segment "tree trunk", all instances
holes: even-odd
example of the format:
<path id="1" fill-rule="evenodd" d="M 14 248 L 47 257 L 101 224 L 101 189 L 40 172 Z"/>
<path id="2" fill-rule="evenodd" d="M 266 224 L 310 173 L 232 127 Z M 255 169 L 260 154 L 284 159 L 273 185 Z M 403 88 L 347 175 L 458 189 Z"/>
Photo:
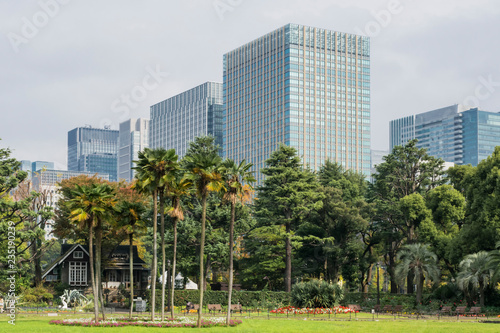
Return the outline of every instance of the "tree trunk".
<path id="1" fill-rule="evenodd" d="M 420 305 L 422 302 L 423 281 L 423 274 L 419 274 L 416 282 L 417 282 L 416 301 L 417 305 Z"/>
<path id="2" fill-rule="evenodd" d="M 165 319 L 165 286 L 166 278 L 165 273 L 166 269 L 166 265 L 165 242 L 165 221 L 163 191 L 160 191 L 159 199 L 160 201 L 160 213 L 161 233 L 161 237 L 162 259 L 162 274 L 161 272 L 162 280 L 161 282 L 162 286 L 162 297 L 161 304 L 162 308 L 161 313 L 161 321 L 163 322 Z"/>
<path id="3" fill-rule="evenodd" d="M 95 278 L 94 269 L 94 263 L 93 242 L 93 228 L 91 225 L 89 228 L 89 261 L 91 277 L 92 291 L 94 299 L 94 320 L 95 322 L 99 322 L 98 306 L 98 295 Z"/>
<path id="4" fill-rule="evenodd" d="M 153 261 L 151 275 L 151 321 L 154 321 L 155 315 L 156 282 L 157 268 L 157 222 L 158 208 L 157 204 L 158 198 L 157 199 L 158 192 L 156 189 L 153 193 Z"/>
<path id="5" fill-rule="evenodd" d="M 198 286 L 200 293 L 199 303 L 198 318 L 197 327 L 201 329 L 202 311 L 203 307 L 204 285 L 204 264 L 203 266 L 204 258 L 205 232 L 206 214 L 206 200 L 207 202 L 206 193 L 202 197 L 202 219 L 200 247 L 200 277 Z"/>
<path id="6" fill-rule="evenodd" d="M 203 287 L 205 292 L 206 291 L 208 282 L 207 280 L 208 272 L 212 271 L 211 270 L 211 263 L 212 263 L 211 259 L 212 259 L 210 254 L 207 254 L 207 259 L 206 259 L 204 272 L 205 278 L 203 282 Z"/>
<path id="7" fill-rule="evenodd" d="M 389 265 L 387 268 L 387 272 L 389 273 L 390 279 L 390 289 L 391 289 L 390 293 L 393 294 L 397 294 L 398 292 L 398 286 L 396 281 L 397 281 L 394 270 L 395 270 L 395 263 L 394 258 L 392 250 L 389 254 Z"/>
<path id="8" fill-rule="evenodd" d="M 174 218 L 173 227 L 173 258 L 172 266 L 171 279 L 171 297 L 170 301 L 171 313 L 171 317 L 173 320 L 174 316 L 174 295 L 175 285 L 176 263 L 177 241 L 177 218 Z"/>
<path id="9" fill-rule="evenodd" d="M 35 274 L 34 283 L 36 287 L 40 286 L 42 282 L 41 257 L 40 259 L 41 254 L 38 253 L 38 247 L 40 240 L 39 238 L 36 238 L 31 248 L 32 257 L 34 258 L 34 268 Z"/>
<path id="10" fill-rule="evenodd" d="M 364 293 L 368 293 L 368 291 L 369 285 L 372 279 L 373 272 L 372 272 L 374 264 L 372 262 L 372 265 L 371 263 L 367 272 L 366 283 L 364 283 L 363 290 Z"/>
<path id="11" fill-rule="evenodd" d="M 483 307 L 485 306 L 484 293 L 484 284 L 481 280 L 479 283 L 480 300 L 480 306 Z"/>
<path id="12" fill-rule="evenodd" d="M 285 290 L 287 292 L 291 292 L 291 271 L 292 267 L 291 262 L 291 254 L 292 250 L 291 241 L 291 230 L 290 223 L 286 223 L 286 255 L 285 278 L 284 276 Z"/>
<path id="13" fill-rule="evenodd" d="M 100 302 L 101 306 L 101 311 L 103 320 L 105 320 L 104 305 L 103 295 L 102 288 L 102 281 L 101 277 L 102 271 L 101 267 L 102 255 L 102 230 L 101 223 L 99 220 L 96 230 L 96 269 L 95 269 L 97 289 Z"/>
<path id="14" fill-rule="evenodd" d="M 131 319 L 132 318 L 133 310 L 134 287 L 133 270 L 133 233 L 129 234 L 129 259 L 130 263 L 129 267 L 130 281 L 130 306 L 129 319 Z"/>
<path id="15" fill-rule="evenodd" d="M 230 223 L 229 246 L 229 273 L 228 296 L 228 307 L 226 323 L 229 327 L 231 316 L 231 303 L 233 284 L 233 253 L 234 233 L 235 211 L 235 203 L 231 201 L 231 219 Z"/>

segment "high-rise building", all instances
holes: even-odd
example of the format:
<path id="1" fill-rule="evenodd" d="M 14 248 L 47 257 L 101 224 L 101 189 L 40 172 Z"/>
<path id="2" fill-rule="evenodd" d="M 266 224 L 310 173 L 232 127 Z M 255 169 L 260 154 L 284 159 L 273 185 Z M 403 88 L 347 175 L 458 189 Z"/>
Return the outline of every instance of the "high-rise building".
<path id="1" fill-rule="evenodd" d="M 21 171 L 25 171 L 29 174 L 28 175 L 27 179 L 29 180 L 32 178 L 32 174 L 40 170 L 53 170 L 54 168 L 54 162 L 42 161 L 36 161 L 32 162 L 29 160 L 21 160 Z"/>
<path id="2" fill-rule="evenodd" d="M 175 149 L 177 154 L 180 157 L 184 156 L 189 146 L 189 142 L 200 136 L 211 135 L 215 137 L 216 144 L 222 146 L 222 125 L 223 107 L 222 84 L 214 82 L 207 82 L 201 85 L 174 96 L 154 105 L 150 109 L 150 131 L 149 144 L 151 148 L 157 148 L 162 147 L 166 149 Z"/>
<path id="3" fill-rule="evenodd" d="M 482 111 L 477 108 L 469 108 L 458 104 L 390 121 L 390 149 L 397 145 L 405 145 L 410 139 L 418 139 L 417 147 L 428 149 L 428 154 L 459 165 L 468 164 L 475 166 L 494 151 L 495 146 L 500 145 L 500 114 L 495 112 Z"/>
<path id="4" fill-rule="evenodd" d="M 109 181 L 117 181 L 117 175 L 118 140 L 119 130 L 91 128 L 93 127 L 78 127 L 68 132 L 68 171 L 78 171 L 105 174 L 109 174 Z"/>
<path id="5" fill-rule="evenodd" d="M 264 168 L 264 163 L 280 143 L 296 148 L 304 163 L 316 170 L 327 159 L 338 162 L 347 168 L 369 175 L 370 171 L 370 45 L 368 37 L 294 24 L 288 24 L 280 28 L 225 54 L 224 59 L 224 152 L 226 157 L 239 161 L 244 159 L 254 164 L 254 172 Z M 263 175 L 256 172 L 258 182 L 262 181 Z"/>
<path id="6" fill-rule="evenodd" d="M 148 147 L 149 137 L 149 120 L 141 118 L 136 119 L 130 119 L 124 122 L 120 123 L 119 130 L 119 145 L 118 168 L 118 179 L 122 179 L 129 182 L 134 178 L 133 161 L 138 159 L 138 153 Z"/>
<path id="7" fill-rule="evenodd" d="M 371 152 L 371 167 L 370 171 L 371 175 L 375 174 L 376 172 L 376 166 L 384 162 L 384 157 L 390 154 L 390 151 L 386 150 L 376 150 L 372 149 Z"/>

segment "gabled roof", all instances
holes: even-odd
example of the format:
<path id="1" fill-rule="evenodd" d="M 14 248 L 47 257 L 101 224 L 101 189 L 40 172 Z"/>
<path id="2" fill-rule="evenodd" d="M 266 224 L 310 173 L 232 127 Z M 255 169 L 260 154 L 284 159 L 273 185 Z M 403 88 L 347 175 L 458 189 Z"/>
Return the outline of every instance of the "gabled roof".
<path id="1" fill-rule="evenodd" d="M 42 274 L 42 280 L 50 271 L 58 265 L 62 263 L 66 258 L 78 248 L 79 248 L 89 256 L 87 249 L 85 249 L 82 245 L 78 244 L 72 244 L 74 245 L 67 244 L 63 244 L 62 249 L 62 253 Z"/>

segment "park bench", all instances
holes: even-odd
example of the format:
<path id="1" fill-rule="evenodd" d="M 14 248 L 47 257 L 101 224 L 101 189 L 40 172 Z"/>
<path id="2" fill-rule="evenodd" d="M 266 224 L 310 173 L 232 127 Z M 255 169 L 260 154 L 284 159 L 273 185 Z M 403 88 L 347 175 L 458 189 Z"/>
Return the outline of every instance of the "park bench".
<path id="1" fill-rule="evenodd" d="M 210 314 L 210 312 L 216 313 L 214 312 L 220 312 L 218 313 L 222 312 L 222 308 L 221 304 L 208 304 L 208 307 L 207 305 Z"/>
<path id="2" fill-rule="evenodd" d="M 378 313 L 382 312 L 381 311 L 381 305 L 379 304 L 375 305 L 374 306 L 374 311 Z"/>
<path id="3" fill-rule="evenodd" d="M 397 305 L 393 307 L 392 312 L 394 314 L 398 314 L 398 313 L 402 315 L 403 309 L 403 305 Z"/>
<path id="4" fill-rule="evenodd" d="M 481 307 L 471 307 L 469 311 L 468 310 L 467 314 L 478 316 L 477 315 L 481 314 Z"/>
<path id="5" fill-rule="evenodd" d="M 357 312 L 361 312 L 361 308 L 360 305 L 356 304 L 349 304 L 348 307 L 349 308 L 354 311 Z"/>
<path id="6" fill-rule="evenodd" d="M 383 312 L 392 312 L 392 305 L 385 305 L 383 309 Z"/>
<path id="7" fill-rule="evenodd" d="M 443 306 L 440 311 L 439 313 L 440 315 L 444 315 L 445 314 L 450 315 L 452 310 L 451 311 L 452 307 L 450 306 Z"/>
<path id="8" fill-rule="evenodd" d="M 230 309 L 231 312 L 234 312 L 239 311 L 241 314 L 243 310 L 241 304 L 231 304 Z"/>
<path id="9" fill-rule="evenodd" d="M 466 306 L 459 306 L 457 307 L 456 307 L 455 311 L 457 315 L 457 316 L 462 315 L 464 315 L 466 310 Z"/>
<path id="10" fill-rule="evenodd" d="M 191 310 L 197 310 L 195 311 L 199 312 L 199 304 L 192 304 L 193 307 L 190 309 L 185 308 L 187 309 L 185 309 L 187 315 L 188 314 L 189 314 Z"/>

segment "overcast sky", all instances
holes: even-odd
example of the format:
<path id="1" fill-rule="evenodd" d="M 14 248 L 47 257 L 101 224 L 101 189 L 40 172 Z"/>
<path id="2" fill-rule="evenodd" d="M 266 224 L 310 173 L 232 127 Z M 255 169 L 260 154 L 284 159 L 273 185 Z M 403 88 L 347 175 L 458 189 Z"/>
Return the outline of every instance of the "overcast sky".
<path id="1" fill-rule="evenodd" d="M 296 23 L 344 32 L 364 34 L 371 37 L 371 120 L 373 149 L 388 149 L 388 124 L 391 119 L 464 102 L 488 111 L 500 111 L 500 67 L 499 63 L 500 1 L 489 0 L 358 0 L 275 0 L 200 0 L 194 1 L 68 0 L 13 1 L 0 0 L 0 139 L 0 147 L 10 147 L 17 159 L 54 161 L 58 168 L 66 169 L 67 151 L 67 131 L 88 124 L 96 128 L 108 123 L 116 130 L 120 121 L 133 117 L 149 117 L 149 106 L 206 81 L 222 81 L 222 57 L 224 53 L 288 23 Z"/>

